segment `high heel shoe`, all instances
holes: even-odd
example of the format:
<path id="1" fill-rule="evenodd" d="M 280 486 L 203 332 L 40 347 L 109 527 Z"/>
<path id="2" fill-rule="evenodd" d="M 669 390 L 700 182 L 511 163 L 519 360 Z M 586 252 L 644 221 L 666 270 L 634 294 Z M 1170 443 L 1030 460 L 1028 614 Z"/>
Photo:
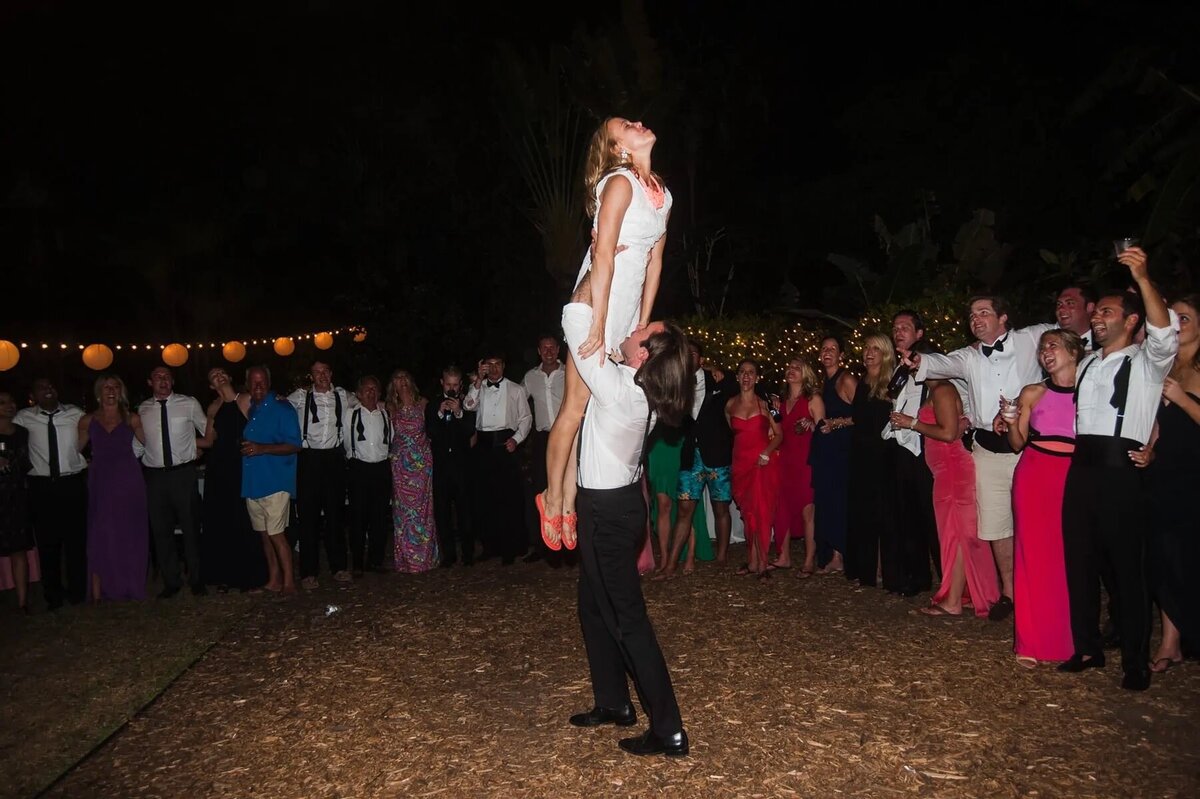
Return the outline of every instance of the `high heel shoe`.
<path id="1" fill-rule="evenodd" d="M 559 551 L 562 547 L 562 537 L 564 520 L 564 516 L 547 516 L 545 508 L 544 491 L 535 495 L 535 504 L 538 511 L 541 536 L 547 548 L 553 551 Z"/>

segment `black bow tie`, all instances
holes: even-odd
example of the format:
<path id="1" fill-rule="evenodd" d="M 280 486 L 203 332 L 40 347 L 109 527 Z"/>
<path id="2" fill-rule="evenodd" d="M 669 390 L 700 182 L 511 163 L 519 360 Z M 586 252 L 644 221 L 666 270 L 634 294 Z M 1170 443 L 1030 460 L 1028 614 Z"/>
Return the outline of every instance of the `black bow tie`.
<path id="1" fill-rule="evenodd" d="M 989 357 L 993 351 L 998 352 L 1003 352 L 1006 336 L 998 340 L 992 345 L 982 345 L 981 349 L 985 357 Z"/>
<path id="2" fill-rule="evenodd" d="M 494 381 L 489 380 L 485 382 L 489 388 L 498 388 L 502 381 Z"/>

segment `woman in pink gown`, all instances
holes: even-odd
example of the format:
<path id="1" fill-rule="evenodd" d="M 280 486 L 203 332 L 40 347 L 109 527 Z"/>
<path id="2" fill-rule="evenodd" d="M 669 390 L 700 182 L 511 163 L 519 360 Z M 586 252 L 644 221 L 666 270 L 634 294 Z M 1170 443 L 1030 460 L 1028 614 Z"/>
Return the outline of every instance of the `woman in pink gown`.
<path id="1" fill-rule="evenodd" d="M 805 560 L 798 576 L 807 578 L 815 572 L 815 556 L 814 493 L 809 455 L 814 428 L 825 416 L 824 405 L 814 370 L 803 358 L 793 357 L 788 362 L 785 374 L 786 395 L 778 408 L 781 433 L 778 504 L 774 522 L 774 548 L 778 556 L 773 568 L 786 569 L 791 567 L 789 539 L 803 534 L 805 541 Z"/>
<path id="2" fill-rule="evenodd" d="M 1019 396 L 1017 417 L 1006 425 L 1011 446 L 1022 455 L 1014 473 L 1013 491 L 1015 547 L 1014 554 L 1014 607 L 1015 638 L 1014 651 L 1022 665 L 1033 667 L 1039 661 L 1065 661 L 1075 652 L 1071 630 L 1062 534 L 1062 510 L 1064 486 L 1074 444 L 1076 366 L 1084 353 L 1080 338 L 1070 331 L 1052 330 L 1042 334 L 1039 345 L 1039 361 L 1050 377 L 1045 381 L 1025 387 Z"/>
<path id="3" fill-rule="evenodd" d="M 778 425 L 770 414 L 768 404 L 756 395 L 754 388 L 758 381 L 758 368 L 756 362 L 746 359 L 739 364 L 737 377 L 740 393 L 726 402 L 725 413 L 733 432 L 733 447 L 731 472 L 732 494 L 743 520 L 748 553 L 748 564 L 736 573 L 742 575 L 754 573 L 761 578 L 769 577 L 768 548 L 777 503 L 779 462 L 777 450 L 783 439 Z"/>
<path id="4" fill-rule="evenodd" d="M 999 597 L 999 588 L 990 545 L 978 538 L 974 460 L 962 443 L 960 421 L 963 416 L 963 402 L 958 390 L 950 381 L 927 380 L 928 395 L 916 418 L 893 412 L 890 423 L 899 428 L 909 428 L 923 435 L 924 455 L 933 477 L 933 503 L 941 552 L 942 581 L 929 606 L 921 609 L 922 614 L 933 616 L 960 616 L 965 606 L 972 605 L 977 616 L 986 616 L 991 606 Z"/>

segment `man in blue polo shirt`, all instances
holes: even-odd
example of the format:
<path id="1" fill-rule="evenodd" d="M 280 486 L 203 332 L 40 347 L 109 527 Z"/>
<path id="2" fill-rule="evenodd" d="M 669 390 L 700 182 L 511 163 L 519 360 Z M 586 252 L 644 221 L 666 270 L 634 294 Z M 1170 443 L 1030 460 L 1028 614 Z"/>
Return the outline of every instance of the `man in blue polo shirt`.
<path id="1" fill-rule="evenodd" d="M 250 399 L 241 450 L 243 456 L 242 491 L 253 528 L 261 533 L 269 571 L 267 590 L 293 593 L 296 589 L 293 576 L 292 553 L 285 534 L 288 523 L 291 499 L 295 497 L 297 457 L 302 441 L 296 414 L 289 403 L 281 400 L 270 390 L 270 373 L 266 367 L 252 367 L 247 372 L 247 383 Z"/>

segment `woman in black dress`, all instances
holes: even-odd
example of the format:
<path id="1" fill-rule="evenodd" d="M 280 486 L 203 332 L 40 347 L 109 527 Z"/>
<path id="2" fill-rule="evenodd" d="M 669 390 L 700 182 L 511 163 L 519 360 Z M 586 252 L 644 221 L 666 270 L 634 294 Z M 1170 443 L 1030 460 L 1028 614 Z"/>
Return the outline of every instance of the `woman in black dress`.
<path id="1" fill-rule="evenodd" d="M 1163 632 L 1162 641 L 1150 664 L 1151 672 L 1165 672 L 1182 661 L 1185 648 L 1195 648 L 1200 640 L 1200 593 L 1195 578 L 1200 568 L 1200 525 L 1194 505 L 1189 501 L 1200 482 L 1200 327 L 1197 316 L 1200 296 L 1191 295 L 1172 305 L 1180 320 L 1180 348 L 1171 372 L 1163 387 L 1163 403 L 1158 412 L 1155 437 L 1152 441 L 1153 460 L 1146 478 L 1153 521 L 1148 539 L 1147 560 L 1150 590 L 1161 611 Z"/>
<path id="2" fill-rule="evenodd" d="M 27 551 L 35 546 L 28 514 L 26 484 L 26 475 L 30 468 L 27 430 L 12 423 L 18 408 L 14 396 L 8 392 L 0 392 L 0 555 L 10 558 L 19 611 L 27 613 L 28 565 Z"/>
<path id="3" fill-rule="evenodd" d="M 819 356 L 824 378 L 822 393 L 825 416 L 817 426 L 817 434 L 813 436 L 809 459 L 812 470 L 818 574 L 831 574 L 843 571 L 847 520 L 847 496 L 849 479 L 850 433 L 849 427 L 852 422 L 852 401 L 858 386 L 858 379 L 842 366 L 844 348 L 841 338 L 827 335 L 821 342 Z"/>
<path id="4" fill-rule="evenodd" d="M 864 378 L 858 382 L 853 402 L 849 475 L 847 539 L 845 557 L 845 573 L 847 578 L 870 588 L 876 585 L 879 566 L 879 544 L 883 527 L 889 522 L 888 514 L 893 506 L 890 498 L 893 475 L 888 471 L 885 443 L 880 434 L 888 424 L 892 403 L 887 393 L 887 385 L 894 369 L 895 357 L 892 342 L 886 336 L 875 334 L 866 337 L 863 352 Z M 885 587 L 890 587 L 888 578 L 893 575 L 884 572 Z"/>
<path id="5" fill-rule="evenodd" d="M 248 397 L 235 392 L 230 376 L 224 368 L 216 367 L 208 372 L 209 385 L 218 395 L 208 409 L 208 450 L 205 473 L 202 548 L 202 573 L 207 583 L 218 585 L 218 590 L 233 588 L 247 590 L 263 586 L 267 579 L 266 559 L 261 538 L 251 527 L 241 489 L 242 458 L 240 449 L 243 430 L 247 422 L 242 407 L 248 405 Z"/>

